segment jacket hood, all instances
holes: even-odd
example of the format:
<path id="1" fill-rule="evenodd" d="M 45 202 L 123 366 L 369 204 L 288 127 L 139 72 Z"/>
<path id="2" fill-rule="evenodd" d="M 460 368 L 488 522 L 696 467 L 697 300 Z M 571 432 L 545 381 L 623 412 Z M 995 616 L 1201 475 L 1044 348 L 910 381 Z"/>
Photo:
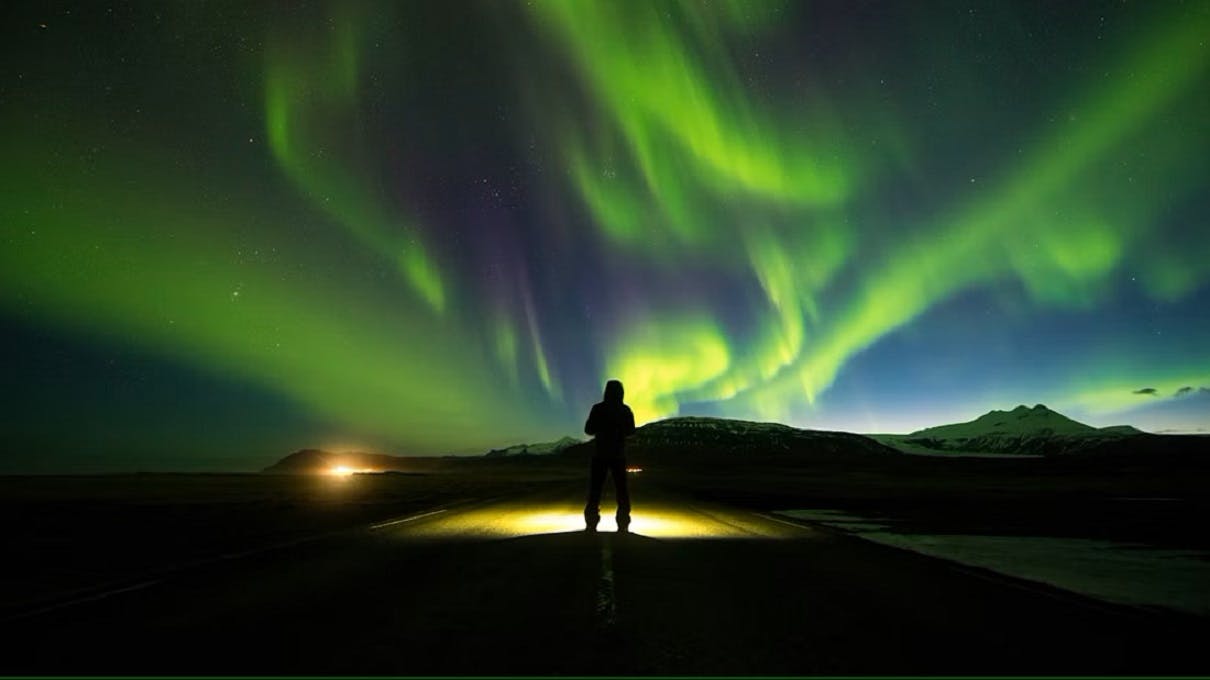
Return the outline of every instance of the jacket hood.
<path id="1" fill-rule="evenodd" d="M 620 403 L 623 401 L 624 391 L 622 383 L 617 380 L 609 380 L 606 384 L 604 391 L 604 396 L 603 400 L 606 402 L 616 402 Z"/>

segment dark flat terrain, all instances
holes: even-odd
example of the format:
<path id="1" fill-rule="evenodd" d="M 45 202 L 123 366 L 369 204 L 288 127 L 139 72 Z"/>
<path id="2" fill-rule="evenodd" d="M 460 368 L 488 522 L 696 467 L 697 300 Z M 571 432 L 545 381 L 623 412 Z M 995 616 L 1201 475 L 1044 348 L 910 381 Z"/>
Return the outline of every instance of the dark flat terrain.
<path id="1" fill-rule="evenodd" d="M 651 475 L 635 479 L 635 533 L 587 535 L 577 530 L 582 480 L 547 470 L 524 483 L 505 476 L 391 476 L 338 479 L 209 478 L 190 498 L 186 479 L 157 501 L 129 487 L 107 500 L 77 487 L 55 498 L 52 485 L 7 497 L 11 510 L 25 512 L 24 557 L 27 567 L 72 559 L 83 570 L 109 564 L 106 583 L 73 592 L 44 585 L 40 598 L 10 598 L 0 633 L 6 642 L 0 673 L 71 674 L 380 674 L 810 674 L 815 673 L 1146 674 L 1210 672 L 1203 648 L 1210 629 L 1206 619 L 1119 607 L 871 543 L 832 531 L 763 515 L 763 504 L 805 501 L 758 496 L 737 482 L 737 499 L 721 500 L 721 486 Z M 28 542 L 58 526 L 85 527 L 64 541 Z M 71 521 L 32 516 L 53 507 L 90 510 Z M 220 537 L 245 521 L 256 532 Z M 232 504 L 225 512 L 213 508 L 219 495 Z M 820 487 L 818 502 L 835 503 Z"/>
<path id="2" fill-rule="evenodd" d="M 87 592 L 107 585 L 123 584 L 213 560 L 363 525 L 381 518 L 513 492 L 521 485 L 532 487 L 565 482 L 568 475 L 492 470 L 466 474 L 366 475 L 347 478 L 245 474 L 163 474 L 0 477 L 0 527 L 6 542 L 5 568 L 0 579 L 0 617 L 76 591 Z"/>

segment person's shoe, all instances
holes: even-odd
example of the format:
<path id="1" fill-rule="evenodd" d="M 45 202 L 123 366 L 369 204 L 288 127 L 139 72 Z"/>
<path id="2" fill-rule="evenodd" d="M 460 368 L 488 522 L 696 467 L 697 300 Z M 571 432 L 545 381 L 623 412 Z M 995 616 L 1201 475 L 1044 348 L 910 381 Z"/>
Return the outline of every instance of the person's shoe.
<path id="1" fill-rule="evenodd" d="M 623 534 L 629 533 L 629 526 L 630 522 L 628 521 L 618 521 L 618 533 Z"/>
<path id="2" fill-rule="evenodd" d="M 586 525 L 585 530 L 586 533 L 593 534 L 597 533 L 597 527 L 594 525 Z"/>

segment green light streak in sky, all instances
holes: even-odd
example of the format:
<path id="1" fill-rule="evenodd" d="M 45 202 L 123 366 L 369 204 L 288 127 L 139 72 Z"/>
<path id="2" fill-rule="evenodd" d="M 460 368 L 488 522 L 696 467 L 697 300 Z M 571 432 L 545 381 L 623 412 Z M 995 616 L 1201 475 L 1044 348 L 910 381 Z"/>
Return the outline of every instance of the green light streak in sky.
<path id="1" fill-rule="evenodd" d="M 0 215 L 12 238 L 0 252 L 0 304 L 8 313 L 112 342 L 134 345 L 180 362 L 248 381 L 288 397 L 355 434 L 396 438 L 415 452 L 442 452 L 455 438 L 462 447 L 490 447 L 502 441 L 521 441 L 546 428 L 531 405 L 510 397 L 503 377 L 477 353 L 474 339 L 439 323 L 417 303 L 404 305 L 388 289 L 328 271 L 291 266 L 309 260 L 289 239 L 280 242 L 282 265 L 241 263 L 233 245 L 243 239 L 287 232 L 284 227 L 247 206 L 209 204 L 200 196 L 175 189 L 190 183 L 172 179 L 172 163 L 157 163 L 136 153 L 113 154 L 129 165 L 71 168 L 63 157 L 50 164 L 48 151 L 64 142 L 40 143 L 25 135 L 19 148 L 9 148 L 10 165 L 2 178 L 15 197 L 0 204 Z M 247 225 L 231 219 L 231 214 L 249 216 Z"/>
<path id="2" fill-rule="evenodd" d="M 701 2 L 539 0 L 484 13 L 474 4 L 446 11 L 386 5 L 380 16 L 353 5 L 263 13 L 264 47 L 215 71 L 239 107 L 179 84 L 175 71 L 113 54 L 95 26 L 71 27 L 107 53 L 86 87 L 63 77 L 78 68 L 69 58 L 43 69 L 36 48 L 21 56 L 20 105 L 0 111 L 5 150 L 0 309 L 24 322 L 137 348 L 281 394 L 338 426 L 435 451 L 536 440 L 596 398 L 600 379 L 621 378 L 640 422 L 704 402 L 720 415 L 794 420 L 834 407 L 822 397 L 863 351 L 903 328 L 941 318 L 969 302 L 988 305 L 989 325 L 1019 316 L 1062 341 L 1080 336 L 1049 322 L 1060 308 L 1107 324 L 1135 320 L 1134 295 L 1172 307 L 1210 280 L 1208 225 L 1179 222 L 1204 206 L 1188 200 L 1205 188 L 1210 11 L 1186 2 L 1117 16 L 1159 15 L 1160 21 L 1104 44 L 1076 29 L 1069 44 L 1033 37 L 1018 42 L 1056 60 L 1048 74 L 990 49 L 988 65 L 937 61 L 925 38 L 950 39 L 931 24 L 956 25 L 947 8 L 912 10 L 922 30 L 854 30 L 864 38 L 902 41 L 883 51 L 811 42 L 810 8 L 736 0 Z M 1060 378 L 972 377 L 987 402 L 1017 388 L 1092 413 L 1134 408 L 1140 386 L 1172 391 L 1207 383 L 1202 353 L 1183 346 L 1173 364 L 1149 363 L 1134 334 L 1132 344 Z M 208 74 L 215 56 L 167 35 L 147 41 L 148 49 Z M 467 34 L 491 48 L 457 51 L 417 19 L 473 18 Z M 998 113 L 960 99 L 989 94 L 1016 78 L 1039 87 Z M 231 254 L 250 235 L 281 246 L 281 260 L 247 266 Z M 911 61 L 874 94 L 879 59 L 902 53 Z M 384 147 L 442 162 L 406 169 Z M 25 37 L 29 46 L 51 45 L 59 26 Z M 975 138 L 965 124 L 994 125 L 992 140 Z M 424 199 L 424 220 L 413 219 L 406 197 Z M 240 59 L 254 59 L 257 78 L 248 78 Z M 991 326 L 981 337 L 994 344 L 1003 337 Z"/>
<path id="3" fill-rule="evenodd" d="M 501 311 L 497 311 L 494 327 L 494 343 L 497 360 L 500 366 L 504 368 L 511 384 L 515 387 L 518 383 L 518 340 L 516 331 L 510 319 Z"/>
<path id="4" fill-rule="evenodd" d="M 676 413 L 678 405 L 676 393 L 715 379 L 726 371 L 730 360 L 726 340 L 721 331 L 707 315 L 695 315 L 671 320 L 650 318 L 630 324 L 614 347 L 622 348 L 621 352 L 608 358 L 606 362 L 606 375 L 611 379 L 621 379 L 626 390 L 626 399 L 632 408 L 638 424 Z"/>
<path id="5" fill-rule="evenodd" d="M 776 319 L 775 331 L 772 335 L 772 347 L 755 353 L 764 360 L 760 370 L 762 379 L 769 379 L 802 352 L 805 334 L 804 325 L 804 305 L 809 303 L 799 298 L 800 286 L 795 277 L 790 256 L 781 248 L 781 244 L 771 238 L 754 239 L 750 248 L 753 268 L 774 310 Z"/>
<path id="6" fill-rule="evenodd" d="M 547 394 L 558 397 L 560 390 L 553 377 L 551 368 L 541 339 L 541 335 L 537 323 L 536 316 L 531 304 L 527 300 L 526 311 L 526 316 L 537 377 Z"/>
<path id="7" fill-rule="evenodd" d="M 358 107 L 361 37 L 358 32 L 364 20 L 347 13 L 333 17 L 331 36 L 325 40 L 299 40 L 297 36 L 275 36 L 266 52 L 264 85 L 266 129 L 271 150 L 284 171 L 312 201 L 355 235 L 363 244 L 395 262 L 414 290 L 437 312 L 445 309 L 448 289 L 420 230 L 392 210 L 383 198 L 370 189 L 376 184 L 366 161 L 372 151 L 356 134 L 361 127 Z"/>
<path id="8" fill-rule="evenodd" d="M 841 202 L 850 193 L 853 171 L 838 161 L 824 144 L 786 133 L 749 104 L 734 74 L 720 67 L 709 75 L 694 55 L 707 51 L 715 64 L 727 64 L 722 37 L 710 28 L 720 23 L 705 20 L 713 10 L 702 5 L 639 3 L 539 2 L 531 6 L 539 22 L 569 50 L 591 87 L 613 116 L 651 193 L 676 217 L 686 199 L 681 189 L 683 178 L 666 159 L 683 155 L 693 161 L 694 180 L 706 182 L 716 191 L 729 194 L 739 189 L 760 197 L 804 205 L 826 205 Z M 687 23 L 710 33 L 693 42 L 666 13 L 697 18 Z M 581 186 L 588 196 L 601 192 L 601 187 Z M 733 18 L 742 12 L 730 8 L 722 18 Z"/>
<path id="9" fill-rule="evenodd" d="M 892 250 L 854 252 L 851 244 L 873 225 L 835 228 L 820 225 L 820 208 L 861 199 L 855 171 L 818 145 L 788 136 L 749 104 L 723 49 L 726 17 L 705 12 L 709 23 L 680 22 L 680 5 L 545 2 L 533 5 L 540 22 L 569 52 L 614 125 L 641 182 L 635 183 L 609 134 L 566 135 L 565 150 L 573 182 L 601 229 L 618 243 L 658 251 L 657 263 L 668 258 L 668 244 L 699 248 L 739 240 L 746 244 L 748 264 L 770 305 L 761 336 L 741 352 L 732 338 L 716 337 L 732 356 L 727 369 L 704 381 L 696 371 L 672 371 L 645 382 L 662 405 L 688 399 L 733 399 L 767 417 L 783 417 L 799 398 L 813 403 L 857 353 L 959 291 L 1016 278 L 1039 304 L 1086 307 L 1096 304 L 1109 277 L 1128 262 L 1139 238 L 1162 205 L 1142 187 L 1124 190 L 1101 182 L 1101 166 L 1153 127 L 1157 115 L 1196 83 L 1205 70 L 1210 22 L 1204 12 L 1170 22 L 1151 34 L 1079 103 L 1080 122 L 1060 125 L 989 190 L 974 189 L 971 199 L 935 220 L 936 228 L 913 235 Z M 1187 267 L 1146 273 L 1148 289 L 1175 295 L 1204 277 L 1205 265 L 1195 275 Z M 859 262 L 856 288 L 822 312 L 817 303 L 838 273 Z M 1153 175 L 1173 177 L 1188 158 L 1176 150 L 1151 149 Z M 794 228 L 765 230 L 760 216 L 779 203 Z M 624 339 L 613 355 L 645 357 L 645 342 L 631 349 Z M 1192 184 L 1187 180 L 1169 180 L 1170 190 Z M 686 24 L 699 30 L 697 37 L 677 28 Z M 655 371 L 654 362 L 633 364 Z"/>
<path id="10" fill-rule="evenodd" d="M 757 336 L 739 348 L 733 340 L 730 344 L 732 358 L 727 371 L 704 383 L 668 386 L 677 398 L 688 401 L 725 401 L 761 386 L 798 360 L 807 345 L 808 322 L 818 321 L 819 309 L 815 297 L 841 268 L 851 247 L 844 232 L 834 224 L 821 222 L 812 229 L 797 230 L 786 236 L 765 228 L 749 228 L 740 235 L 746 240 L 750 266 L 769 303 L 768 311 L 759 319 Z M 768 401 L 759 413 L 772 413 L 776 411 Z"/>
<path id="11" fill-rule="evenodd" d="M 849 251 L 847 235 L 815 214 L 797 214 L 786 228 L 764 228 L 739 213 L 747 202 L 759 213 L 778 203 L 792 210 L 840 204 L 853 190 L 856 174 L 852 155 L 839 156 L 840 129 L 821 123 L 827 116 L 814 116 L 814 128 L 827 130 L 828 144 L 786 131 L 750 104 L 724 49 L 724 34 L 762 26 L 776 15 L 774 4 L 728 5 L 719 13 L 703 6 L 551 2 L 532 5 L 540 24 L 571 52 L 575 62 L 615 124 L 618 137 L 596 131 L 590 139 L 575 132 L 564 134 L 564 151 L 574 184 L 605 234 L 619 244 L 636 248 L 639 254 L 666 260 L 682 245 L 713 250 L 732 258 L 735 240 L 745 245 L 752 270 L 766 295 L 773 319 L 762 324 L 759 339 L 735 358 L 728 371 L 704 381 L 694 372 L 675 371 L 641 382 L 661 391 L 653 400 L 672 405 L 675 393 L 699 399 L 725 399 L 769 380 L 802 353 L 806 334 L 804 318 L 818 315 L 817 295 L 841 268 Z M 752 9 L 759 9 L 756 21 L 745 20 Z M 631 179 L 631 162 L 639 180 Z M 727 225 L 728 217 L 743 224 Z M 654 369 L 655 362 L 637 363 Z"/>
<path id="12" fill-rule="evenodd" d="M 1077 192 L 1076 182 L 1087 181 L 1107 153 L 1194 82 L 1205 69 L 1210 48 L 1210 18 L 1203 14 L 1198 22 L 1184 22 L 1154 36 L 1119 72 L 1136 74 L 1124 83 L 1115 82 L 1093 95 L 1081 110 L 1088 112 L 1085 121 L 1046 141 L 1001 188 L 944 223 L 942 229 L 913 248 L 900 248 L 881 266 L 872 269 L 854 300 L 824 328 L 823 338 L 806 352 L 791 375 L 770 386 L 775 389 L 800 388 L 811 400 L 829 386 L 845 363 L 858 352 L 957 291 L 1016 272 L 1042 301 L 1071 300 L 1070 291 L 1092 284 L 1113 269 L 1135 231 L 1134 226 L 1067 218 L 1047 219 L 1047 207 L 1064 201 L 1063 194 Z"/>
<path id="13" fill-rule="evenodd" d="M 716 377 L 704 394 L 725 398 L 731 390 L 756 392 L 739 396 L 751 404 L 776 405 L 780 416 L 797 393 L 813 402 L 856 353 L 958 291 L 1016 276 L 1039 303 L 1091 305 L 1103 280 L 1121 265 L 1147 216 L 1106 215 L 1104 205 L 1085 205 L 1069 196 L 1097 196 L 1096 166 L 1193 83 L 1205 68 L 1209 27 L 1204 15 L 1155 34 L 1115 72 L 1134 75 L 1113 80 L 1085 98 L 1081 123 L 1058 130 L 997 187 L 939 222 L 939 228 L 882 256 L 868 252 L 856 292 L 819 324 L 813 336 L 803 326 L 809 304 L 844 258 L 819 258 L 819 249 L 796 249 L 779 239 L 756 240 L 749 247 L 752 271 L 767 294 L 777 330 L 755 348 L 756 373 L 741 360 L 731 372 Z M 699 141 L 686 144 L 700 177 L 723 166 L 736 170 L 730 179 L 769 198 L 790 199 L 792 185 L 807 199 L 840 198 L 849 190 L 825 191 L 807 175 L 782 183 L 793 171 L 770 169 L 783 158 L 759 142 L 778 136 L 758 127 L 722 122 L 754 120 L 750 112 L 728 116 L 693 62 L 686 44 L 653 12 L 625 51 L 610 52 L 603 46 L 621 24 L 608 5 L 540 4 L 546 18 L 558 26 L 630 144 L 653 197 L 665 204 L 665 215 L 687 219 L 681 206 L 700 203 L 701 188 L 685 189 L 682 172 L 659 165 L 667 153 L 650 153 L 654 137 L 685 135 Z M 610 187 L 583 154 L 574 155 L 573 174 L 599 221 L 612 235 L 638 239 L 645 226 L 633 212 L 638 202 L 619 182 Z M 813 286 L 792 279 L 793 267 L 825 272 Z M 656 381 L 670 394 L 695 392 L 688 382 Z M 809 159 L 812 154 L 800 149 L 786 158 Z M 694 216 L 695 229 L 704 229 L 710 222 Z M 741 153 L 728 144 L 732 140 L 753 152 Z M 1145 197 L 1135 197 L 1140 205 L 1154 205 Z"/>

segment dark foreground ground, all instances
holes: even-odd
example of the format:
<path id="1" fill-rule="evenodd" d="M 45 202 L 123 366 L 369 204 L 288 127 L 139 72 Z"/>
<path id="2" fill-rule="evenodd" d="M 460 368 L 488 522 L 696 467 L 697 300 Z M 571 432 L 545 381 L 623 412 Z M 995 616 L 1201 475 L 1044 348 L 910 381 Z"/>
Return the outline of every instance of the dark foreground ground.
<path id="1" fill-rule="evenodd" d="M 634 478 L 636 513 L 633 535 L 579 533 L 580 470 L 531 464 L 460 469 L 426 475 L 357 476 L 345 479 L 248 476 L 159 476 L 1 479 L 9 577 L 3 582 L 0 674 L 852 674 L 1159 674 L 1210 673 L 1210 623 L 1200 617 L 1111 605 L 1041 585 L 995 576 L 767 513 L 780 507 L 844 507 L 898 514 L 919 525 L 1036 532 L 1052 524 L 1062 535 L 1125 534 L 1167 546 L 1199 544 L 1197 497 L 1182 494 L 1176 514 L 1171 503 L 1145 504 L 1107 516 L 1129 480 L 1016 476 L 976 470 L 929 486 L 924 477 L 839 474 L 822 469 L 740 475 L 651 469 Z"/>

